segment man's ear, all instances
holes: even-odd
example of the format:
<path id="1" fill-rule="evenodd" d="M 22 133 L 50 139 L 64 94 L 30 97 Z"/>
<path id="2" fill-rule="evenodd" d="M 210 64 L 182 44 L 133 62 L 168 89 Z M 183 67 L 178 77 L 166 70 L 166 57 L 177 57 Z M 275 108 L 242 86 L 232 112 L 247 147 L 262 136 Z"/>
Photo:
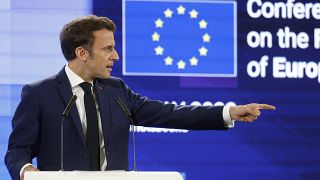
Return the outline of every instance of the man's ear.
<path id="1" fill-rule="evenodd" d="M 86 60 L 87 62 L 88 56 L 88 52 L 85 48 L 81 47 L 77 47 L 75 50 L 75 53 L 77 57 L 78 58 L 85 62 Z"/>

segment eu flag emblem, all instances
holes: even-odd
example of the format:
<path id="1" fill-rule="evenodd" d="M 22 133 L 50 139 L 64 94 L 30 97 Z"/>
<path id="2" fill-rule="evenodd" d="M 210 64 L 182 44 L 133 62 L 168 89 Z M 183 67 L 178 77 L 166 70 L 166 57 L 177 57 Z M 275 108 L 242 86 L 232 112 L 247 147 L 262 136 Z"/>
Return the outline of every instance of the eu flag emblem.
<path id="1" fill-rule="evenodd" d="M 178 76 L 219 77 L 235 77 L 237 68 L 236 23 L 236 2 L 228 1 L 171 1 L 123 0 L 123 75 Z"/>

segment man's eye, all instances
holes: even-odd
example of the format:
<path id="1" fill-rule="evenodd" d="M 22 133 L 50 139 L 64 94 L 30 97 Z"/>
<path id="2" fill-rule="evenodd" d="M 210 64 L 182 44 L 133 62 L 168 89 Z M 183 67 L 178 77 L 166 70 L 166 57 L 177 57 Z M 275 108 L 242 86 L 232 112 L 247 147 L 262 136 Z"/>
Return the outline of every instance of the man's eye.
<path id="1" fill-rule="evenodd" d="M 106 49 L 105 52 L 109 53 L 113 51 L 113 48 L 108 48 L 110 49 Z"/>

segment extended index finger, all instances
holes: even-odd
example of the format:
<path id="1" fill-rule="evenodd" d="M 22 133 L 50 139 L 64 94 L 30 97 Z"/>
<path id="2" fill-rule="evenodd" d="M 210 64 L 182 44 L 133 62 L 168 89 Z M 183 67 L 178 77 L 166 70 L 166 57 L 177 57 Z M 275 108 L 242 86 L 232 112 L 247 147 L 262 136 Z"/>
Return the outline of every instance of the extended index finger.
<path id="1" fill-rule="evenodd" d="M 265 104 L 257 104 L 257 108 L 260 109 L 271 110 L 275 110 L 276 108 L 276 107 L 271 105 Z"/>

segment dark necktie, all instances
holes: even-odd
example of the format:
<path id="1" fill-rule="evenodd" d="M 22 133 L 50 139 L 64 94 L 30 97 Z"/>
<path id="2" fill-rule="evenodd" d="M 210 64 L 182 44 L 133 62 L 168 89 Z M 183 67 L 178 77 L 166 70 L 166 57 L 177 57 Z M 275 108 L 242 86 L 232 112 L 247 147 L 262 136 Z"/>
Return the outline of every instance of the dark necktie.
<path id="1" fill-rule="evenodd" d="M 90 170 L 95 171 L 99 171 L 100 169 L 100 160 L 99 139 L 99 133 L 98 122 L 97 111 L 95 102 L 91 89 L 91 84 L 87 82 L 84 82 L 78 85 L 84 90 L 84 100 L 86 115 L 87 122 L 86 141 L 87 147 L 89 151 L 90 155 Z"/>

